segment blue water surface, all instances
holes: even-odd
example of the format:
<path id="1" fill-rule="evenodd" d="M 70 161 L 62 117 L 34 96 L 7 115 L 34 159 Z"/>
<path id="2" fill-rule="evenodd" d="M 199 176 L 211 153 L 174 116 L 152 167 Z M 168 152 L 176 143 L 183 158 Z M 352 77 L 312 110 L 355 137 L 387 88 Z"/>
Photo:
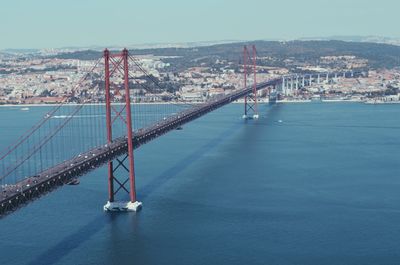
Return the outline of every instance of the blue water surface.
<path id="1" fill-rule="evenodd" d="M 273 265 L 300 264 L 308 265 L 315 264 L 400 264 L 400 168 L 399 164 L 400 146 L 400 105 L 369 105 L 357 103 L 310 103 L 302 104 L 262 105 L 260 119 L 245 122 L 241 118 L 243 105 L 232 104 L 205 116 L 140 148 L 135 152 L 138 199 L 143 202 L 143 211 L 136 213 L 106 213 L 101 210 L 107 199 L 107 177 L 105 168 L 101 168 L 81 178 L 80 185 L 63 187 L 8 216 L 0 220 L 0 265 L 39 264 L 193 264 L 269 264 Z M 45 107 L 31 107 L 29 111 L 21 112 L 18 108 L 0 107 L 0 146 L 5 146 L 11 137 L 25 130 L 46 112 Z"/>

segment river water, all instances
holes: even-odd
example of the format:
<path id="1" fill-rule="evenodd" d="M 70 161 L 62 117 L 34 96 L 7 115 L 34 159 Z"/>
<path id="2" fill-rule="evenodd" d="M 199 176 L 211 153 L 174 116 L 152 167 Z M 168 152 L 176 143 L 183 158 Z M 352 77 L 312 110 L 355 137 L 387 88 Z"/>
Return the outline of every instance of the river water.
<path id="1" fill-rule="evenodd" d="M 241 118 L 243 105 L 232 104 L 207 115 L 138 149 L 135 154 L 138 199 L 143 202 L 143 210 L 137 213 L 106 213 L 101 210 L 107 198 L 106 170 L 102 168 L 82 177 L 80 185 L 63 187 L 8 216 L 0 220 L 0 265 L 39 264 L 273 264 L 281 265 L 292 264 L 400 264 L 400 148 L 400 105 L 368 105 L 357 103 L 294 103 L 271 106 L 260 105 L 260 120 L 244 122 Z M 28 128 L 34 117 L 43 117 L 46 107 L 33 107 L 24 112 L 16 108 L 0 107 L 1 146 L 7 144 L 8 138 Z"/>

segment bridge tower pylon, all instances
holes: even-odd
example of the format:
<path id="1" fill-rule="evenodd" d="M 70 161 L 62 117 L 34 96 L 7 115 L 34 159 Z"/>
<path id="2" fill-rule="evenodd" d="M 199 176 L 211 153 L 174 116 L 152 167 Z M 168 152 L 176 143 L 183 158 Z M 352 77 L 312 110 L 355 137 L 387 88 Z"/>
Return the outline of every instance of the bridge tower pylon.
<path id="1" fill-rule="evenodd" d="M 252 45 L 252 53 L 253 83 L 253 87 L 252 92 L 244 97 L 244 112 L 243 119 L 257 119 L 259 118 L 257 102 L 257 80 L 256 76 L 257 74 L 257 70 L 256 59 L 257 53 L 255 45 Z M 247 46 L 244 46 L 243 53 L 244 80 L 244 86 L 246 89 L 247 85 L 247 62 L 251 57 L 247 48 Z"/>
<path id="2" fill-rule="evenodd" d="M 104 82 L 105 86 L 106 118 L 107 142 L 109 148 L 115 140 L 114 135 L 113 128 L 121 128 L 116 125 L 117 121 L 122 124 L 122 127 L 126 129 L 126 137 L 122 140 L 127 142 L 124 146 L 127 150 L 126 154 L 119 157 L 112 161 L 108 161 L 108 200 L 104 207 L 104 211 L 137 211 L 141 209 L 142 203 L 136 200 L 135 175 L 134 162 L 132 120 L 130 95 L 129 80 L 129 57 L 128 50 L 124 49 L 121 53 L 111 53 L 107 48 L 104 52 L 105 74 L 105 78 Z M 124 200 L 118 201 L 115 196 L 121 192 L 126 192 L 129 196 L 129 201 Z M 120 97 L 120 104 L 116 105 L 112 105 L 112 98 L 117 95 Z M 121 137 L 119 137 L 118 141 L 121 141 Z M 119 79 L 118 83 L 115 81 Z"/>

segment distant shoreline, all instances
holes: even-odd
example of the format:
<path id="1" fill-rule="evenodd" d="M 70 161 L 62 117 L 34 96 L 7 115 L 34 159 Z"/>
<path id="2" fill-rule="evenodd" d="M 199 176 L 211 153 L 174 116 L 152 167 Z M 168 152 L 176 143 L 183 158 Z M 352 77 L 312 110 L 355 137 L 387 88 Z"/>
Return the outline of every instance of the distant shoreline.
<path id="1" fill-rule="evenodd" d="M 0 107 L 45 107 L 47 106 L 52 107 L 61 105 L 63 103 L 52 103 L 48 104 L 44 103 L 39 104 L 35 103 L 36 104 L 0 104 Z M 169 104 L 178 105 L 187 105 L 200 104 L 203 102 L 147 102 L 145 103 L 131 103 L 133 106 L 133 104 L 138 105 L 138 104 L 143 105 L 165 105 Z M 101 105 L 105 105 L 105 103 L 87 103 L 84 105 L 92 106 Z M 69 106 L 76 106 L 81 104 L 83 103 L 65 103 L 62 105 Z M 125 105 L 125 103 L 111 103 L 114 105 Z"/>
<path id="2" fill-rule="evenodd" d="M 333 99 L 311 100 L 288 100 L 279 100 L 275 102 L 280 103 L 303 103 L 320 102 L 324 103 L 339 102 L 350 102 L 354 103 L 359 102 L 364 102 L 363 100 L 355 99 L 351 100 L 337 99 Z M 130 103 L 136 105 L 170 105 L 168 104 L 175 105 L 190 105 L 201 104 L 205 102 L 146 102 L 144 103 Z M 19 107 L 23 108 L 30 107 L 47 107 L 45 106 L 52 107 L 58 106 L 62 103 L 57 104 L 53 103 L 49 104 L 41 103 L 43 104 L 0 104 L 0 107 Z M 92 106 L 101 105 L 105 105 L 105 103 L 87 103 L 84 105 Z M 62 105 L 69 106 L 76 106 L 80 104 L 76 103 L 66 103 Z M 261 100 L 257 103 L 264 104 L 269 103 L 269 100 Z M 245 102 L 242 100 L 233 102 L 231 103 L 235 104 L 242 104 Z M 113 103 L 113 105 L 123 105 L 126 103 Z"/>

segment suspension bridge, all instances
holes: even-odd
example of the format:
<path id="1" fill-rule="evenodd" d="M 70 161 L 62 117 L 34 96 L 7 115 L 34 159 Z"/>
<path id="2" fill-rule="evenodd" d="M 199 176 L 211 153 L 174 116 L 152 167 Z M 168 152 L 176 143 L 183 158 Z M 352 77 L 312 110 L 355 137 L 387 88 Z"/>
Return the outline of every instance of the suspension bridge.
<path id="1" fill-rule="evenodd" d="M 144 92 L 161 92 L 166 90 L 162 84 L 144 68 L 139 59 L 129 54 L 128 50 L 114 53 L 106 49 L 103 55 L 81 79 L 76 86 L 66 91 L 62 102 L 51 109 L 34 125 L 0 153 L 0 217 L 4 216 L 65 184 L 70 184 L 90 171 L 103 166 L 108 166 L 108 199 L 103 209 L 109 211 L 138 211 L 143 204 L 137 198 L 135 183 L 134 149 L 143 145 L 202 116 L 237 100 L 244 98 L 244 119 L 257 119 L 259 115 L 257 96 L 260 90 L 266 90 L 269 96 L 270 102 L 275 102 L 280 95 L 286 95 L 306 86 L 320 83 L 322 79 L 327 81 L 339 78 L 348 78 L 359 77 L 362 73 L 356 72 L 317 73 L 304 75 L 288 75 L 257 82 L 257 54 L 255 46 L 249 49 L 245 46 L 243 52 L 243 88 L 237 89 L 230 93 L 198 104 L 189 104 L 176 100 L 166 104 L 143 104 L 141 100 Z M 70 104 L 71 99 L 76 99 L 80 103 Z M 95 101 L 95 96 L 103 98 L 101 102 Z M 147 86 L 147 81 L 155 85 L 151 88 Z"/>

